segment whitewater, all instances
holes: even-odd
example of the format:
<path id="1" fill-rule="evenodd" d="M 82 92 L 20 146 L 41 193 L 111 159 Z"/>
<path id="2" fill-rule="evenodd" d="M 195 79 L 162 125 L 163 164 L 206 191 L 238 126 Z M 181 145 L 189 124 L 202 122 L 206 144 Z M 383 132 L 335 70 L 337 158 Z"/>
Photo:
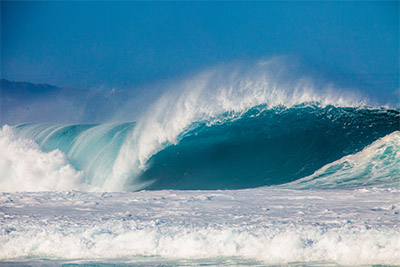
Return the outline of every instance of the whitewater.
<path id="1" fill-rule="evenodd" d="M 134 122 L 117 122 L 98 124 L 35 124 L 3 125 L 0 131 L 0 231 L 0 260 L 3 264 L 54 265 L 67 263 L 80 264 L 155 265 L 165 264 L 174 266 L 201 265 L 283 265 L 297 266 L 314 265 L 400 265 L 400 110 L 378 104 L 354 91 L 335 88 L 331 85 L 316 85 L 306 78 L 294 79 L 272 61 L 258 63 L 257 67 L 213 68 L 173 85 Z"/>

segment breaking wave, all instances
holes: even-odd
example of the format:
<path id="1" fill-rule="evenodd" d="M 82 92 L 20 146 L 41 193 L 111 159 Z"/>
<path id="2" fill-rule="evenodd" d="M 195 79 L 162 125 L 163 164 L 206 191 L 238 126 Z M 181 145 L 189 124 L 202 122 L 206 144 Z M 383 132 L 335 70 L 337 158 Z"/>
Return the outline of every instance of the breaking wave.
<path id="1" fill-rule="evenodd" d="M 234 189 L 285 184 L 294 181 L 290 186 L 302 188 L 323 188 L 397 185 L 400 179 L 399 160 L 400 149 L 399 126 L 400 111 L 385 109 L 342 108 L 332 106 L 300 105 L 290 108 L 278 107 L 271 109 L 261 106 L 253 108 L 239 116 L 225 114 L 218 119 L 196 122 L 179 135 L 175 143 L 167 143 L 146 162 L 143 168 L 136 167 L 136 174 L 123 179 L 119 188 L 110 186 L 118 159 L 136 127 L 134 123 L 95 125 L 20 125 L 15 127 L 3 126 L 0 137 L 3 152 L 1 158 L 1 189 L 6 191 L 69 190 L 121 190 L 128 191 L 142 189 Z"/>
<path id="2" fill-rule="evenodd" d="M 345 186 L 392 184 L 388 180 L 399 181 L 399 109 L 367 107 L 368 101 L 357 94 L 328 86 L 316 88 L 308 79 L 292 79 L 272 62 L 260 62 L 258 68 L 240 68 L 206 71 L 181 83 L 170 90 L 151 106 L 137 122 L 91 125 L 61 125 L 25 124 L 14 126 L 4 125 L 1 130 L 1 146 L 2 150 L 0 175 L 2 191 L 73 190 L 133 191 L 143 189 L 235 189 L 286 184 L 298 180 L 298 187 L 322 186 L 327 187 Z"/>

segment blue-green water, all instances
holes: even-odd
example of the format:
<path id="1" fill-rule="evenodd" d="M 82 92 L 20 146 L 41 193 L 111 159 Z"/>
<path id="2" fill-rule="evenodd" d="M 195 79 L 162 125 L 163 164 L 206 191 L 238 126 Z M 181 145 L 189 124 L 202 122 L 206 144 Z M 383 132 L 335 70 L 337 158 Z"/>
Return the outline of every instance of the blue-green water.
<path id="1" fill-rule="evenodd" d="M 400 111 L 391 109 L 343 108 L 330 106 L 322 107 L 315 105 L 299 105 L 291 108 L 277 107 L 269 109 L 264 106 L 255 107 L 242 114 L 224 114 L 219 117 L 193 123 L 179 134 L 175 144 L 166 142 L 162 144 L 162 149 L 156 150 L 146 162 L 145 168 L 138 168 L 136 162 L 125 162 L 125 165 L 131 165 L 130 172 L 120 174 L 123 190 L 148 189 L 154 190 L 167 189 L 236 189 L 285 184 L 310 175 L 324 166 L 345 156 L 359 152 L 373 142 L 400 129 Z M 86 125 L 36 125 L 28 124 L 16 126 L 15 129 L 18 134 L 33 140 L 46 152 L 58 149 L 67 155 L 68 160 L 76 170 L 83 171 L 79 182 L 108 190 L 107 183 L 109 179 L 115 179 L 115 163 L 126 143 L 135 142 L 133 133 L 136 123 L 122 123 L 120 124 Z"/>

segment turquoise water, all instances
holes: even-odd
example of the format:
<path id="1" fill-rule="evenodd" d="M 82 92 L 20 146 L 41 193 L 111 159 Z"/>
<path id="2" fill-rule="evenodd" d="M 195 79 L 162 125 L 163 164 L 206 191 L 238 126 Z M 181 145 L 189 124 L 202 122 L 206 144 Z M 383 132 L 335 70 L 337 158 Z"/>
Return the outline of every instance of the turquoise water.
<path id="1" fill-rule="evenodd" d="M 330 106 L 322 107 L 315 105 L 300 105 L 290 108 L 277 107 L 270 109 L 260 105 L 240 114 L 229 113 L 193 123 L 178 135 L 175 143 L 164 142 L 161 149 L 156 150 L 146 162 L 144 168 L 139 168 L 137 163 L 125 160 L 125 165 L 130 166 L 126 172 L 121 174 L 121 190 L 128 191 L 142 189 L 158 190 L 163 189 L 236 189 L 285 184 L 310 175 L 324 166 L 348 155 L 357 153 L 373 142 L 399 129 L 400 111 L 391 109 L 343 108 Z M 119 179 L 115 175 L 115 163 L 126 143 L 134 143 L 136 136 L 132 134 L 135 128 L 135 123 L 124 123 L 120 124 L 86 125 L 43 125 L 27 124 L 14 127 L 17 133 L 36 142 L 45 153 L 57 149 L 65 153 L 70 164 L 77 170 L 83 172 L 79 182 L 107 190 L 107 183 L 112 179 Z"/>

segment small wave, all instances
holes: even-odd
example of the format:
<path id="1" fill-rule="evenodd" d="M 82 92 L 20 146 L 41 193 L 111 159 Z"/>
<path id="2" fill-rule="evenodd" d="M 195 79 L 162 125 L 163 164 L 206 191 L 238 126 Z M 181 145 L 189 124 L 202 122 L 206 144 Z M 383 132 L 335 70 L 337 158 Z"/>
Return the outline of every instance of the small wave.
<path id="1" fill-rule="evenodd" d="M 376 141 L 359 152 L 355 154 L 346 156 L 336 161 L 326 165 L 311 175 L 302 179 L 296 181 L 284 186 L 291 188 L 311 189 L 340 188 L 350 188 L 352 189 L 362 187 L 389 187 L 400 188 L 400 131 L 396 131 Z"/>

